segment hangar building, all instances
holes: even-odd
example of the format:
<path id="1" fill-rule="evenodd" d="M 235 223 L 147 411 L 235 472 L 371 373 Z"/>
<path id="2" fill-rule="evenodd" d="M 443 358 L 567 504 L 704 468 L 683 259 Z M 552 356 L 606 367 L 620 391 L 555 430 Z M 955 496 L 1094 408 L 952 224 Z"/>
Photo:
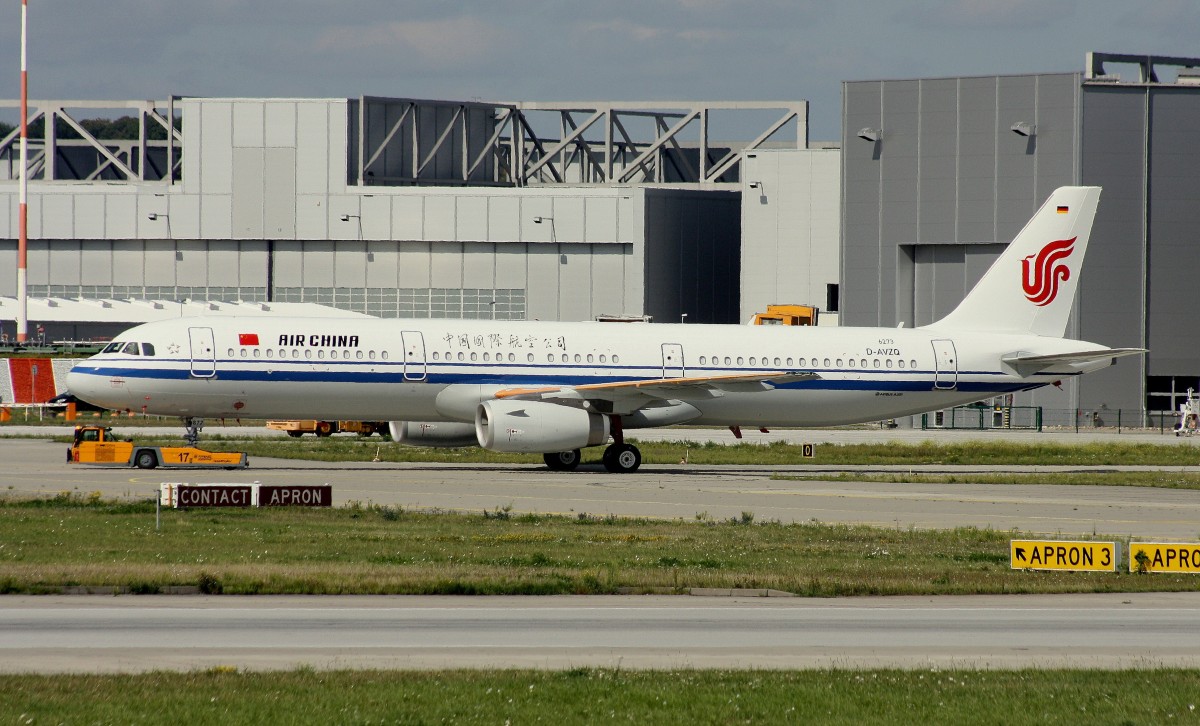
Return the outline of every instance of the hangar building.
<path id="1" fill-rule="evenodd" d="M 940 318 L 957 304 L 1056 186 L 1081 184 L 1103 187 L 1069 335 L 1115 347 L 1145 347 L 1149 355 L 1122 359 L 1114 368 L 1088 375 L 1066 390 L 1044 389 L 1017 401 L 1058 409 L 1172 411 L 1200 378 L 1200 357 L 1193 306 L 1200 263 L 1194 238 L 1200 225 L 1200 188 L 1194 180 L 1200 165 L 1200 59 L 1090 53 L 1083 72 L 1024 75 L 845 82 L 843 90 L 842 161 L 843 174 L 842 319 L 846 325 L 922 325 Z"/>
<path id="2" fill-rule="evenodd" d="M 742 306 L 743 270 L 756 282 L 777 267 L 763 255 L 780 255 L 781 235 L 803 230 L 805 250 L 788 250 L 789 260 L 837 260 L 837 149 L 808 149 L 806 102 L 504 104 L 369 97 L 335 99 L 171 98 L 164 102 L 30 101 L 43 130 L 30 144 L 29 298 L 314 303 L 377 316 L 585 320 L 604 315 L 669 321 L 738 323 L 754 311 Z M 17 170 L 16 131 L 0 139 L 0 297 L 16 295 Z M 98 138 L 76 119 L 92 115 L 131 115 L 137 119 L 137 139 Z M 835 263 L 807 290 L 796 290 L 772 275 L 771 302 L 824 301 L 826 286 L 838 282 Z M 823 188 L 815 223 L 780 190 Z M 751 119 L 732 122 L 734 142 L 710 142 L 719 120 L 740 113 Z M 747 153 L 757 165 L 749 219 L 744 211 Z M 762 246 L 743 245 L 746 231 L 774 231 Z"/>

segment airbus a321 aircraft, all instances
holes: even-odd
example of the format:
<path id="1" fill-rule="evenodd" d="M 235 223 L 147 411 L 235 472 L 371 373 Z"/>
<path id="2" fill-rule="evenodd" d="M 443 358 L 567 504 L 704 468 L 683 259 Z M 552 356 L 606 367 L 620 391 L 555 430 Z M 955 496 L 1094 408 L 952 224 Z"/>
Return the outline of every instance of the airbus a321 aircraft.
<path id="1" fill-rule="evenodd" d="M 609 472 L 633 472 L 641 465 L 641 453 L 623 438 L 629 429 L 684 424 L 731 426 L 828 426 L 893 418 L 1039 387 L 1111 365 L 1116 357 L 1145 351 L 1113 348 L 1063 338 L 1101 189 L 1095 187 L 1062 187 L 1053 194 L 956 309 L 934 324 L 910 329 L 362 318 L 203 317 L 166 320 L 137 326 L 120 335 L 99 354 L 72 368 L 68 388 L 85 401 L 109 408 L 192 418 L 219 417 L 387 420 L 397 443 L 424 446 L 480 446 L 494 451 L 542 453 L 549 467 L 566 471 L 578 465 L 581 448 L 608 444 L 602 459 Z"/>

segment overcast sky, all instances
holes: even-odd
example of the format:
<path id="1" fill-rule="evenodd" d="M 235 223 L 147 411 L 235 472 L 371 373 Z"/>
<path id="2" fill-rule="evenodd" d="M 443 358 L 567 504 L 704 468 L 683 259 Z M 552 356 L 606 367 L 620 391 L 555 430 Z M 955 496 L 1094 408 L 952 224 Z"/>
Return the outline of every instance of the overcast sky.
<path id="1" fill-rule="evenodd" d="M 169 95 L 341 97 L 368 95 L 464 100 L 809 100 L 812 140 L 838 139 L 842 81 L 1082 70 L 1086 51 L 1199 56 L 1200 2 L 1193 0 L 944 0 L 873 2 L 854 0 L 506 0 L 455 3 L 447 0 L 258 0 L 120 0 L 77 2 L 30 0 L 30 97 L 57 99 L 162 99 Z M 19 97 L 20 2 L 8 0 L 0 31 L 0 97 Z"/>

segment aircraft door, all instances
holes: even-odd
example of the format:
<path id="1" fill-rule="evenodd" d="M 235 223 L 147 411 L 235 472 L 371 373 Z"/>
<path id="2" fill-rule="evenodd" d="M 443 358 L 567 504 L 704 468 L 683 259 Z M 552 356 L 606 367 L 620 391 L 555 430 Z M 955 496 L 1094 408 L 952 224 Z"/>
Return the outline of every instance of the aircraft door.
<path id="1" fill-rule="evenodd" d="M 935 359 L 935 371 L 934 388 L 938 390 L 951 390 L 956 388 L 957 382 L 957 367 L 955 346 L 951 339 L 932 340 Z"/>
<path id="2" fill-rule="evenodd" d="M 426 379 L 426 353 L 422 333 L 418 331 L 402 331 L 402 343 L 404 350 L 404 381 L 422 381 Z"/>
<path id="3" fill-rule="evenodd" d="M 214 336 L 212 328 L 204 327 L 191 327 L 189 332 L 191 360 L 190 371 L 192 377 L 201 378 L 210 378 L 215 376 L 216 370 L 215 347 Z"/>
<path id="4" fill-rule="evenodd" d="M 685 376 L 685 368 L 684 363 L 683 348 L 681 344 L 671 343 L 664 343 L 662 346 L 663 372 L 663 378 L 681 378 Z"/>

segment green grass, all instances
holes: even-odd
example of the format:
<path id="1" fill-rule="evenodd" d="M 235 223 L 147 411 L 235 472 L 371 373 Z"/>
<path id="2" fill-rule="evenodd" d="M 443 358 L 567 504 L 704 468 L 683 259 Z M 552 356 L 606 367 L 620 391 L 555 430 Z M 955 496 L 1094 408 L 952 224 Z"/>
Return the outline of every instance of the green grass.
<path id="1" fill-rule="evenodd" d="M 1200 723 L 1200 671 L 1171 669 L 1132 671 L 827 670 L 823 671 L 627 671 L 581 668 L 559 671 L 297 671 L 277 673 L 245 673 L 220 668 L 201 672 L 122 675 L 0 676 L 0 712 L 13 724 L 93 723 L 280 724 L 306 723 L 495 724 L 588 724 L 601 722 L 672 724 L 788 723 L 853 724 L 963 724 L 972 723 L 1133 724 Z"/>
<path id="2" fill-rule="evenodd" d="M 884 473 L 830 472 L 826 475 L 816 474 L 807 475 L 773 474 L 772 480 L 799 481 L 855 482 L 958 484 L 1023 484 L 1077 486 L 1086 485 L 1149 487 L 1171 489 L 1200 489 L 1200 472 L 1168 471 L 1109 471 L 1103 472 L 1039 473 L 1031 474 L 1005 472 L 1001 473 L 967 472 L 948 474 L 928 474 L 904 472 Z"/>
<path id="3" fill-rule="evenodd" d="M 791 524 L 755 521 L 752 512 L 729 521 L 655 521 L 614 518 L 512 515 L 502 510 L 472 514 L 412 512 L 393 507 L 360 505 L 334 509 L 247 509 L 163 510 L 161 531 L 156 531 L 153 504 L 100 501 L 99 497 L 62 496 L 40 500 L 0 500 L 0 592 L 43 593 L 74 587 L 123 589 L 134 593 L 153 593 L 180 586 L 230 594 L 548 594 L 638 592 L 684 592 L 691 588 L 769 588 L 818 597 L 864 595 L 1168 591 L 1195 590 L 1198 580 L 1188 575 L 1109 573 L 1033 573 L 1009 569 L 1009 540 L 1019 533 L 970 528 L 936 531 L 811 523 Z"/>

